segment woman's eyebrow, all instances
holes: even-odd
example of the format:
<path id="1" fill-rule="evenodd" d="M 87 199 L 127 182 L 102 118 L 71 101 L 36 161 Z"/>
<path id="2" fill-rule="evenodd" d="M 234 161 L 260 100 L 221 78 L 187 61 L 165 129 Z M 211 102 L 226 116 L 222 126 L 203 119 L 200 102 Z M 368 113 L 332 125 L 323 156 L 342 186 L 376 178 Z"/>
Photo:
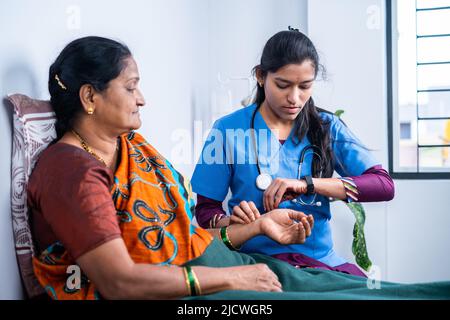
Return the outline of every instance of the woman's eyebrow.
<path id="1" fill-rule="evenodd" d="M 290 81 L 279 77 L 275 77 L 275 80 L 283 82 L 288 84 L 292 84 L 293 82 Z M 315 79 L 309 79 L 311 80 L 307 80 L 300 83 L 303 84 L 305 84 L 311 82 L 315 81 L 313 80 Z"/>
<path id="2" fill-rule="evenodd" d="M 133 80 L 138 81 L 140 80 L 140 77 L 136 76 L 131 78 L 130 78 L 126 81 L 129 82 Z"/>

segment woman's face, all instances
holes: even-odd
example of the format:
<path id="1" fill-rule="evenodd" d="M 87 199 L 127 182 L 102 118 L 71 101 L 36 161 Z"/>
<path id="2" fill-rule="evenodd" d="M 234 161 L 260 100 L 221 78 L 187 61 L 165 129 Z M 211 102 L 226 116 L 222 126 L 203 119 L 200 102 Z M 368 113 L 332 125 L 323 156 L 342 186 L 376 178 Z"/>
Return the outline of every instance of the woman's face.
<path id="1" fill-rule="evenodd" d="M 281 120 L 292 121 L 295 119 L 312 95 L 312 88 L 315 78 L 315 66 L 310 60 L 306 60 L 300 64 L 288 64 L 274 72 L 268 72 L 265 79 L 260 79 L 264 82 L 265 98 L 264 104 Z"/>
<path id="2" fill-rule="evenodd" d="M 146 104 L 138 86 L 139 82 L 139 74 L 136 62 L 132 57 L 124 59 L 125 67 L 117 78 L 110 81 L 106 90 L 97 95 L 95 103 L 95 113 L 98 119 L 98 125 L 103 127 L 107 130 L 114 133 L 118 132 L 123 133 L 137 129 L 141 126 L 141 122 L 139 108 Z"/>

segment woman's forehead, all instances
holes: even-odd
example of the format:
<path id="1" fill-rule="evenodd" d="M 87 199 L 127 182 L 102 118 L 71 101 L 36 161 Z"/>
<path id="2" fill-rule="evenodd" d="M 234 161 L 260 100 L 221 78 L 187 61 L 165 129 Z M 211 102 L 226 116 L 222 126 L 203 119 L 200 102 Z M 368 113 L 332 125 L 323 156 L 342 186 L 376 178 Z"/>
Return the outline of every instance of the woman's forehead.
<path id="1" fill-rule="evenodd" d="M 282 67 L 275 72 L 271 73 L 271 76 L 275 78 L 279 78 L 293 82 L 301 82 L 313 79 L 315 75 L 315 66 L 310 60 L 306 60 L 300 64 L 289 64 Z"/>
<path id="2" fill-rule="evenodd" d="M 118 78 L 127 81 L 133 78 L 139 78 L 139 73 L 137 65 L 133 57 L 129 57 L 125 59 L 124 58 L 123 64 L 124 62 L 124 67 L 120 74 Z"/>

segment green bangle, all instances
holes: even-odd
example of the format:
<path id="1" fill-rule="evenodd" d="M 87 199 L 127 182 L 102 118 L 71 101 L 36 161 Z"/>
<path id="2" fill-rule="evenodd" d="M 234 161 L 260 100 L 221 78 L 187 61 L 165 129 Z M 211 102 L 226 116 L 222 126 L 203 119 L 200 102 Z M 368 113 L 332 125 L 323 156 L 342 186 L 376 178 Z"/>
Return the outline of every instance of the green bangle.
<path id="1" fill-rule="evenodd" d="M 190 294 L 191 296 L 195 296 L 198 295 L 196 288 L 196 283 L 192 268 L 189 266 L 185 266 L 187 280 L 189 284 Z"/>
<path id="2" fill-rule="evenodd" d="M 221 239 L 223 242 L 229 249 L 234 251 L 238 249 L 234 247 L 230 239 L 229 240 L 227 229 L 229 227 L 222 227 L 220 230 Z"/>

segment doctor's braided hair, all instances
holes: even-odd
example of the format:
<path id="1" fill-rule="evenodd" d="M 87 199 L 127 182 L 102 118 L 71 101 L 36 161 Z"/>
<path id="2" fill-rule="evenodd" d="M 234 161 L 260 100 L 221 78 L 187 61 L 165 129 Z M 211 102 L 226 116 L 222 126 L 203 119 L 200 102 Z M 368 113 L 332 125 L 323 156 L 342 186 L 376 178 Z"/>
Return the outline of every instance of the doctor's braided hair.
<path id="1" fill-rule="evenodd" d="M 125 65 L 124 60 L 131 56 L 131 52 L 125 45 L 110 39 L 94 36 L 89 36 L 74 40 L 65 47 L 50 67 L 49 74 L 48 88 L 51 97 L 50 101 L 55 113 L 57 121 L 56 123 L 57 141 L 67 132 L 71 130 L 78 115 L 84 111 L 79 95 L 80 89 L 84 84 L 90 84 L 96 91 L 101 92 L 107 89 L 109 82 L 119 76 Z"/>
<path id="2" fill-rule="evenodd" d="M 264 47 L 261 59 L 260 64 L 254 67 L 253 75 L 259 70 L 264 78 L 268 72 L 275 72 L 281 68 L 289 64 L 300 64 L 308 60 L 312 62 L 315 68 L 315 76 L 316 78 L 320 70 L 324 75 L 325 71 L 319 61 L 319 57 L 315 47 L 308 37 L 296 29 L 289 27 L 289 31 L 282 31 L 277 33 L 268 40 Z M 306 135 L 312 145 L 316 145 L 321 151 L 322 162 L 318 157 L 314 157 L 312 168 L 313 176 L 317 177 L 322 168 L 322 177 L 332 177 L 334 170 L 334 160 L 330 136 L 330 128 L 331 122 L 325 120 L 320 117 L 319 112 L 331 113 L 331 112 L 318 108 L 311 97 L 307 102 L 295 120 L 295 137 L 294 142 L 300 143 Z M 264 102 L 265 98 L 264 88 L 257 85 L 257 89 L 254 101 L 259 107 Z"/>

